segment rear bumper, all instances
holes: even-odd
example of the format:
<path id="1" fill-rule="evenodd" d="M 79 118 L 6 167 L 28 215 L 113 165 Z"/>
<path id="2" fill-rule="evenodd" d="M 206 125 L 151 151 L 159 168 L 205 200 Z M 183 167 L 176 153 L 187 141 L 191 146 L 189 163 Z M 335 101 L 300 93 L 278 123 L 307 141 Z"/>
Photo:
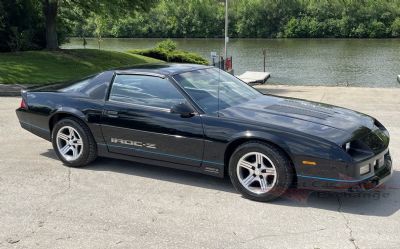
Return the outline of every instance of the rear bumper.
<path id="1" fill-rule="evenodd" d="M 40 137 L 49 141 L 51 140 L 50 130 L 47 128 L 40 127 L 36 125 L 32 124 L 31 119 L 31 114 L 21 109 L 17 109 L 16 112 L 19 122 L 22 128 Z"/>
<path id="2" fill-rule="evenodd" d="M 332 191 L 336 192 L 355 191 L 365 191 L 377 188 L 389 179 L 392 174 L 393 169 L 392 166 L 392 160 L 389 152 L 387 151 L 384 155 L 384 162 L 382 166 L 378 168 L 375 168 L 373 174 L 365 178 L 361 179 L 344 179 L 328 178 L 312 176 L 298 176 L 298 188 L 315 190 L 318 191 Z"/>

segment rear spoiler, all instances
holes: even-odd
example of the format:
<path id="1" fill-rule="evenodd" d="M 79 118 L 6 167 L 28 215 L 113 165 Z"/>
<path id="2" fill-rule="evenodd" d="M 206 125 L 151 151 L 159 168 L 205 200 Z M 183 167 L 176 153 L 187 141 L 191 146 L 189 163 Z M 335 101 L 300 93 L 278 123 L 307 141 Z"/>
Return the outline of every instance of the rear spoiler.
<path id="1" fill-rule="evenodd" d="M 28 103 L 28 91 L 26 89 L 22 89 L 21 91 L 21 95 L 22 99 L 26 102 L 24 103 Z"/>
<path id="2" fill-rule="evenodd" d="M 25 99 L 27 96 L 27 92 L 29 92 L 25 89 L 22 89 L 21 92 L 21 96 Z"/>
<path id="3" fill-rule="evenodd" d="M 27 88 L 25 89 L 29 92 L 54 92 L 66 87 L 70 86 L 81 81 L 83 81 L 94 77 L 100 74 L 95 74 L 76 80 L 72 80 L 61 82 L 56 82 L 44 84 L 37 86 L 34 85 Z"/>
<path id="4" fill-rule="evenodd" d="M 40 92 L 52 91 L 56 91 L 69 85 L 71 85 L 71 82 L 65 82 L 61 83 L 52 83 L 43 85 L 35 86 L 31 86 L 21 91 L 22 94 L 22 91 L 33 92 L 37 91 Z"/>

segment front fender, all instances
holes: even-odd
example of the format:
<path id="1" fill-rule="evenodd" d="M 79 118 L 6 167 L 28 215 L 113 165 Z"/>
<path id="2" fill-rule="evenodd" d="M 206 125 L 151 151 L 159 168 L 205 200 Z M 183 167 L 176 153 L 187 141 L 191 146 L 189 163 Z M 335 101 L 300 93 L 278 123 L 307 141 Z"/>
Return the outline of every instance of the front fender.
<path id="1" fill-rule="evenodd" d="M 243 141 L 258 140 L 263 141 L 274 144 L 279 147 L 293 159 L 293 154 L 290 147 L 288 145 L 283 137 L 270 133 L 258 131 L 246 131 L 238 133 L 237 133 L 229 139 L 228 145 L 228 149 L 229 148 L 235 145 L 239 141 Z"/>
<path id="2" fill-rule="evenodd" d="M 332 170 L 336 167 L 345 167 L 349 161 L 349 157 L 344 153 L 338 145 L 322 139 L 318 140 L 313 137 L 309 137 L 281 132 L 281 133 L 257 131 L 247 131 L 238 133 L 231 137 L 229 142 L 227 151 L 230 152 L 239 145 L 247 141 L 257 140 L 266 142 L 277 146 L 281 149 L 288 155 L 294 166 L 297 174 L 324 174 L 328 171 Z M 312 161 L 316 162 L 316 166 L 305 165 L 302 161 Z M 339 163 L 332 165 L 334 161 Z"/>

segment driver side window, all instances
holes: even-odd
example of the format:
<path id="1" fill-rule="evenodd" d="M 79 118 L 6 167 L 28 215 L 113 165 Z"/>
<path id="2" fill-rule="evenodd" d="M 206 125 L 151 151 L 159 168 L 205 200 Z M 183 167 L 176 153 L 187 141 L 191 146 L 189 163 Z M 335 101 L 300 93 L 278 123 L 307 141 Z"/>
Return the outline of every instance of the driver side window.
<path id="1" fill-rule="evenodd" d="M 138 105 L 161 108 L 169 109 L 176 104 L 178 104 L 186 101 L 184 97 L 169 80 L 160 78 L 159 77 L 139 75 L 117 75 L 114 80 L 111 90 L 109 100 Z"/>

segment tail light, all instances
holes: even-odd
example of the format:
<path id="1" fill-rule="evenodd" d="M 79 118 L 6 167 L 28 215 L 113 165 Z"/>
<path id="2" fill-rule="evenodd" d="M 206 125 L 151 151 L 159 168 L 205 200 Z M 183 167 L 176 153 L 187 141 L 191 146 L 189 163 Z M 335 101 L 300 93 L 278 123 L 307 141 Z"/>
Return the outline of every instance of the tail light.
<path id="1" fill-rule="evenodd" d="M 20 103 L 20 109 L 26 109 L 24 110 L 28 109 L 28 107 L 24 99 L 22 99 Z"/>

